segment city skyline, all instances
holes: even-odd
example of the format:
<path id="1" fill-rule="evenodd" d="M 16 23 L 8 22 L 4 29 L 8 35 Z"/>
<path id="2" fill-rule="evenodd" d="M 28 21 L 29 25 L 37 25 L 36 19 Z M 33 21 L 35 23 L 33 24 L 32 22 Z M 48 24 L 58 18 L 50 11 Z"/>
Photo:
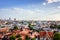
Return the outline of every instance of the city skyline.
<path id="1" fill-rule="evenodd" d="M 60 0 L 0 0 L 0 18 L 6 19 L 11 18 L 13 19 L 14 18 L 21 20 L 60 20 Z"/>

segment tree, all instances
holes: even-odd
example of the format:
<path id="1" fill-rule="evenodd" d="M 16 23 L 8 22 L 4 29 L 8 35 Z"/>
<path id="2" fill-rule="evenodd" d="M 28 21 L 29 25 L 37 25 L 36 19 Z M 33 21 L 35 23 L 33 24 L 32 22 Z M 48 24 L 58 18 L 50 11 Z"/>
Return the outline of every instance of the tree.
<path id="1" fill-rule="evenodd" d="M 18 40 L 22 40 L 23 39 L 19 37 Z"/>
<path id="2" fill-rule="evenodd" d="M 60 29 L 60 25 L 57 25 L 57 28 Z"/>
<path id="3" fill-rule="evenodd" d="M 32 38 L 31 40 L 36 40 L 36 38 Z"/>
<path id="4" fill-rule="evenodd" d="M 33 27 L 30 22 L 28 26 L 30 29 L 31 30 L 33 30 Z"/>
<path id="5" fill-rule="evenodd" d="M 13 30 L 14 28 L 14 30 L 18 30 L 18 26 L 14 26 Z"/>
<path id="6" fill-rule="evenodd" d="M 54 29 L 55 27 L 56 29 L 56 25 L 52 24 L 51 24 L 50 28 Z"/>
<path id="7" fill-rule="evenodd" d="M 30 22 L 28 26 L 30 29 L 31 25 Z"/>
<path id="8" fill-rule="evenodd" d="M 22 36 L 19 34 L 15 37 L 18 38 Z"/>
<path id="9" fill-rule="evenodd" d="M 26 34 L 25 40 L 30 40 L 30 37 L 27 35 Z"/>
<path id="10" fill-rule="evenodd" d="M 15 40 L 16 38 L 13 34 L 10 38 L 10 40 Z"/>
<path id="11" fill-rule="evenodd" d="M 55 33 L 54 34 L 53 40 L 60 40 L 60 33 L 57 32 Z"/>

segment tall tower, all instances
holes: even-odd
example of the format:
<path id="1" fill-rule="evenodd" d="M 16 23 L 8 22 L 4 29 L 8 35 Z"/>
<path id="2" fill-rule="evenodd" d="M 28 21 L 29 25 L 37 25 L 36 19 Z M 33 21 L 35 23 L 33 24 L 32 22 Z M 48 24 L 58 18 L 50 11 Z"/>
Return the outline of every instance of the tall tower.
<path id="1" fill-rule="evenodd" d="M 11 18 L 8 19 L 11 20 Z"/>
<path id="2" fill-rule="evenodd" d="M 14 18 L 14 21 L 16 21 L 16 18 Z"/>

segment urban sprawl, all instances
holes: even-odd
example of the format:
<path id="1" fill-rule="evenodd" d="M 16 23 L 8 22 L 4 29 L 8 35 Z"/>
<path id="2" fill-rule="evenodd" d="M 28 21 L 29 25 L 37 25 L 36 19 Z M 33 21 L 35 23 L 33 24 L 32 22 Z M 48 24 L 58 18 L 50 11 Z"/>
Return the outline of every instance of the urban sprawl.
<path id="1" fill-rule="evenodd" d="M 21 20 L 15 20 L 17 19 L 12 20 L 10 19 L 6 20 L 0 19 L 0 40 L 60 40 L 60 21 L 35 21 L 31 20 L 29 21 Z"/>

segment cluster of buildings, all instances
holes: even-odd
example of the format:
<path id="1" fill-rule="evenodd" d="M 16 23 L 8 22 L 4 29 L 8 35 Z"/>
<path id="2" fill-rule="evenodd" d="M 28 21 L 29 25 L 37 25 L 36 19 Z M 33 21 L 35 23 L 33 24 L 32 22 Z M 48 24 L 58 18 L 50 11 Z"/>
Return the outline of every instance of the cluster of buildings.
<path id="1" fill-rule="evenodd" d="M 17 21 L 16 19 L 12 20 L 4 20 L 0 19 L 0 40 L 3 38 L 5 37 L 3 36 L 7 36 L 8 39 L 12 34 L 16 36 L 19 34 L 21 35 L 22 40 L 26 40 L 24 39 L 27 34 L 30 38 L 38 37 L 39 35 L 40 39 L 43 40 L 42 38 L 43 36 L 44 40 L 45 40 L 49 38 L 49 40 L 52 40 L 53 36 L 53 31 L 55 30 L 50 28 L 50 27 L 53 23 L 53 25 L 57 24 L 55 25 L 60 25 L 60 21 L 32 21 L 34 20 L 30 21 L 23 21 L 25 20 L 21 21 Z M 33 25 L 33 29 L 39 30 L 37 29 L 42 29 L 44 30 L 38 33 L 37 31 L 30 30 L 28 26 L 30 22 L 31 25 Z M 17 30 L 13 30 L 11 32 L 11 29 L 13 29 L 15 25 L 17 25 L 19 29 Z M 35 40 L 39 40 L 39 38 L 37 39 Z M 16 40 L 18 39 L 17 37 Z M 22 27 L 22 31 L 21 29 Z"/>

